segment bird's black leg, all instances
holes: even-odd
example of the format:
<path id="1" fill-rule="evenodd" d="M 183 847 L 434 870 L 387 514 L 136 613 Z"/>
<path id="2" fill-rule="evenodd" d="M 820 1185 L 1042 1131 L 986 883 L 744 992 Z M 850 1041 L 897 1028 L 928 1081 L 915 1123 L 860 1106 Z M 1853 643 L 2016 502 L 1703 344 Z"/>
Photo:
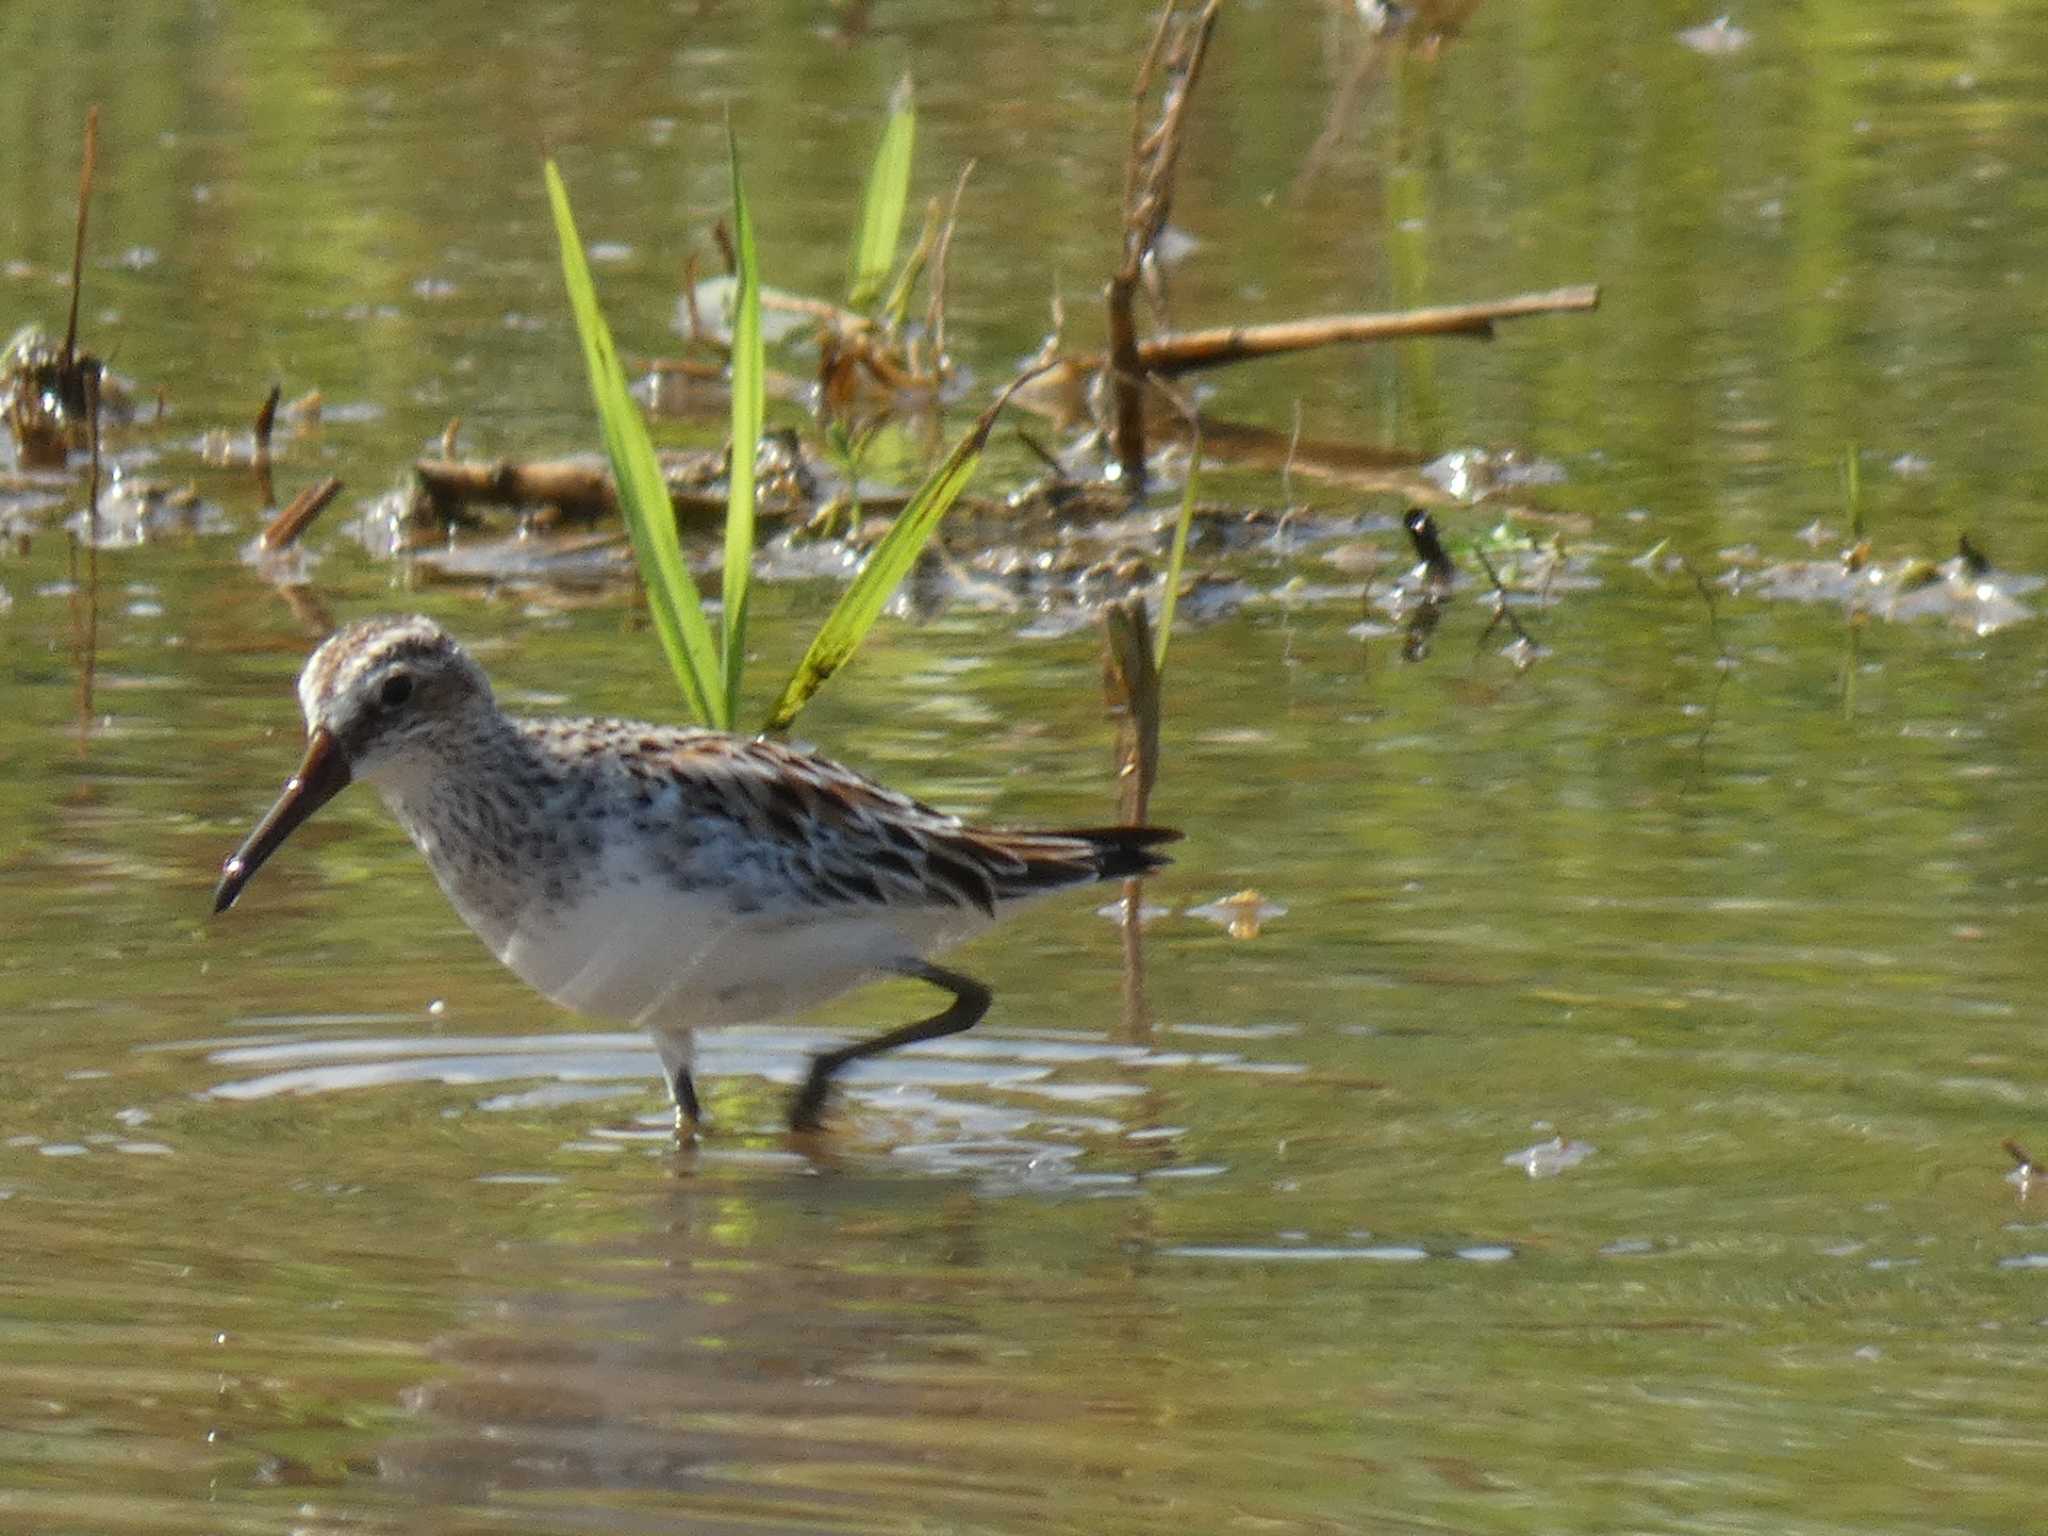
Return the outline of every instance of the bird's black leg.
<path id="1" fill-rule="evenodd" d="M 686 1067 L 679 1067 L 675 1072 L 670 1083 L 673 1099 L 681 1118 L 693 1127 L 702 1121 L 702 1117 L 690 1070 Z"/>
<path id="2" fill-rule="evenodd" d="M 692 1078 L 694 1058 L 694 1037 L 688 1029 L 662 1029 L 658 1027 L 654 1030 L 654 1043 L 660 1060 L 664 1080 L 670 1090 L 675 1111 L 677 1133 L 686 1139 L 694 1136 L 702 1120 L 700 1104 Z"/>
<path id="3" fill-rule="evenodd" d="M 993 996 L 986 986 L 959 973 L 920 961 L 910 961 L 893 968 L 901 974 L 928 982 L 953 994 L 954 1001 L 942 1011 L 874 1038 L 814 1055 L 806 1081 L 791 1103 L 790 1127 L 798 1132 L 820 1129 L 821 1113 L 834 1075 L 849 1063 L 906 1045 L 966 1031 L 983 1017 Z"/>

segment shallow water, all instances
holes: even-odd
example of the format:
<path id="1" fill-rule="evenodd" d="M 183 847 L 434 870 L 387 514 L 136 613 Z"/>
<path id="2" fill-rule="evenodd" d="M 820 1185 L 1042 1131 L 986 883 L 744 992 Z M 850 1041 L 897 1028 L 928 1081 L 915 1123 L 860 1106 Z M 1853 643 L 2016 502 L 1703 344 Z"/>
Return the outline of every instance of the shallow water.
<path id="1" fill-rule="evenodd" d="M 17 497 L 0 582 L 0 1529 L 42 1532 L 2011 1531 L 2035 1527 L 2048 1460 L 2048 1209 L 2013 1182 L 2000 1139 L 2047 1143 L 2040 1015 L 2045 628 L 1871 622 L 1718 585 L 1713 620 L 1686 570 L 1630 562 L 1663 539 L 1718 582 L 1731 545 L 1798 560 L 1817 517 L 1846 542 L 1835 464 L 1855 439 L 1874 546 L 1940 560 L 1966 530 L 2012 573 L 2048 571 L 2038 414 L 2048 8 L 2034 4 L 1736 13 L 1747 46 L 1703 52 L 1677 36 L 1710 14 L 1633 4 L 1605 20 L 1496 0 L 1435 63 L 1381 75 L 1300 200 L 1295 192 L 1358 33 L 1347 7 L 1234 8 L 1205 83 L 1176 219 L 1202 242 L 1174 276 L 1176 314 L 1215 321 L 1604 282 L 1598 315 L 1517 323 L 1490 346 L 1322 356 L 1217 377 L 1216 409 L 1326 438 L 1517 449 L 1563 470 L 1542 503 L 1585 518 L 1589 584 L 1520 610 L 1548 653 L 1518 672 L 1467 593 L 1417 665 L 1375 636 L 1318 547 L 1273 542 L 1234 564 L 1260 600 L 1175 636 L 1158 817 L 1187 828 L 1134 977 L 1097 899 L 1048 902 L 958 955 L 999 999 L 974 1034 L 880 1061 L 851 1080 L 828 1157 L 800 1157 L 773 1130 L 807 1048 L 903 1018 L 915 991 L 881 986 L 813 1017 L 707 1039 L 702 1079 L 717 1132 L 678 1151 L 644 1042 L 551 1011 L 469 939 L 375 803 L 350 794 L 304 831 L 223 920 L 205 916 L 213 872 L 296 760 L 291 679 L 315 628 L 239 558 L 262 513 L 246 470 L 201 462 L 208 429 L 240 429 L 272 379 L 327 394 L 326 423 L 281 449 L 280 490 L 337 473 L 349 489 L 311 538 L 313 592 L 335 617 L 420 606 L 472 640 L 524 707 L 670 713 L 656 648 L 617 603 L 409 588 L 348 527 L 455 415 L 475 453 L 563 452 L 592 440 L 541 205 L 535 146 L 558 145 L 626 348 L 667 347 L 681 252 L 718 210 L 724 104 L 744 138 L 770 281 L 833 287 L 877 105 L 905 65 L 921 82 L 920 192 L 982 157 L 955 258 L 955 333 L 984 381 L 1034 346 L 1055 286 L 1087 341 L 1143 7 L 882 8 L 848 41 L 850 8 L 579 13 L 566 7 L 135 8 L 113 43 L 62 6 L 19 0 L 0 14 L 0 321 L 61 325 L 77 124 L 92 99 L 107 112 L 86 330 L 173 415 L 122 452 L 214 509 L 197 530 L 101 553 L 100 675 L 81 732 L 62 507 Z M 1101 821 L 1113 797 L 1092 632 L 964 606 L 888 626 L 803 721 L 810 739 L 951 809 L 1019 822 Z M 832 591 L 798 582 L 759 595 L 764 692 Z M 1246 474 L 1231 493 L 1367 516 L 1379 540 L 1400 504 Z M 1191 910 L 1248 888 L 1280 908 L 1246 939 Z"/>

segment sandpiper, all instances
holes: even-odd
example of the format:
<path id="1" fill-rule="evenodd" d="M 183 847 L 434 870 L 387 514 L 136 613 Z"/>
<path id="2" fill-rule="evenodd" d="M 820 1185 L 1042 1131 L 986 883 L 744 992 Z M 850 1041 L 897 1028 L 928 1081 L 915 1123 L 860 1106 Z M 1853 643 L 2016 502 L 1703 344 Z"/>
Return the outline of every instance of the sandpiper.
<path id="1" fill-rule="evenodd" d="M 611 719 L 518 718 L 500 711 L 484 670 L 434 621 L 415 617 L 358 621 L 334 633 L 311 656 L 297 683 L 309 737 L 302 763 L 270 810 L 224 867 L 213 910 L 224 911 L 295 828 L 357 777 L 372 784 L 423 855 L 457 913 L 512 971 L 556 1003 L 586 1014 L 634 1023 L 652 1031 L 681 1124 L 701 1118 L 691 1072 L 696 1027 L 760 1021 L 810 1007 L 884 974 L 919 978 L 953 995 L 944 1010 L 871 1039 L 816 1054 L 789 1111 L 792 1129 L 816 1130 L 834 1073 L 852 1061 L 973 1027 L 992 999 L 987 987 L 926 957 L 985 927 L 1022 900 L 1068 886 L 1140 875 L 1166 862 L 1151 848 L 1180 834 L 1140 825 L 1042 833 L 977 827 L 937 811 L 834 762 L 769 739 Z"/>

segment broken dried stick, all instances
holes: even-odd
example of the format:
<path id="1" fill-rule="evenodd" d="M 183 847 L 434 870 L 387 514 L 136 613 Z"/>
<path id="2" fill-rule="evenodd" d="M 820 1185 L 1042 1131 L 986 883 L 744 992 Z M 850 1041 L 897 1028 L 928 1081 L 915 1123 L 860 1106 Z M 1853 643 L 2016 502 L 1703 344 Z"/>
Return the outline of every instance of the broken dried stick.
<path id="1" fill-rule="evenodd" d="M 338 478 L 330 477 L 304 489 L 270 522 L 259 536 L 259 544 L 264 551 L 275 552 L 288 547 L 300 537 L 318 515 L 329 505 L 342 489 L 342 483 Z"/>
<path id="2" fill-rule="evenodd" d="M 1156 336 L 1136 345 L 1136 359 L 1143 370 L 1168 375 L 1337 344 L 1376 342 L 1433 335 L 1469 335 L 1489 340 L 1497 321 L 1536 315 L 1597 310 L 1601 293 L 1597 285 L 1587 284 L 1467 304 L 1315 317 L 1255 325 L 1220 327 Z M 1101 368 L 1104 357 L 1089 355 L 1071 359 L 1077 368 Z"/>
<path id="3" fill-rule="evenodd" d="M 270 430 L 276 426 L 276 409 L 285 397 L 285 385 L 270 385 L 270 391 L 256 412 L 256 425 L 249 429 L 253 444 L 252 455 L 255 459 L 268 459 L 270 455 Z"/>

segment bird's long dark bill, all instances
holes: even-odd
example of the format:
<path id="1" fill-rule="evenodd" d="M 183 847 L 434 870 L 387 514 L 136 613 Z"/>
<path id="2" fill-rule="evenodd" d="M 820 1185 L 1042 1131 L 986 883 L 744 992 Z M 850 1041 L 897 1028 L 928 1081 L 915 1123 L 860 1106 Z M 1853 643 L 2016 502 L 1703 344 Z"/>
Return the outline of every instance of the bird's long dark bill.
<path id="1" fill-rule="evenodd" d="M 216 891 L 214 911 L 218 914 L 234 903 L 246 883 L 300 824 L 351 782 L 349 766 L 335 738 L 324 727 L 313 731 L 302 763 L 277 800 L 240 848 L 224 864 L 222 877 Z"/>

